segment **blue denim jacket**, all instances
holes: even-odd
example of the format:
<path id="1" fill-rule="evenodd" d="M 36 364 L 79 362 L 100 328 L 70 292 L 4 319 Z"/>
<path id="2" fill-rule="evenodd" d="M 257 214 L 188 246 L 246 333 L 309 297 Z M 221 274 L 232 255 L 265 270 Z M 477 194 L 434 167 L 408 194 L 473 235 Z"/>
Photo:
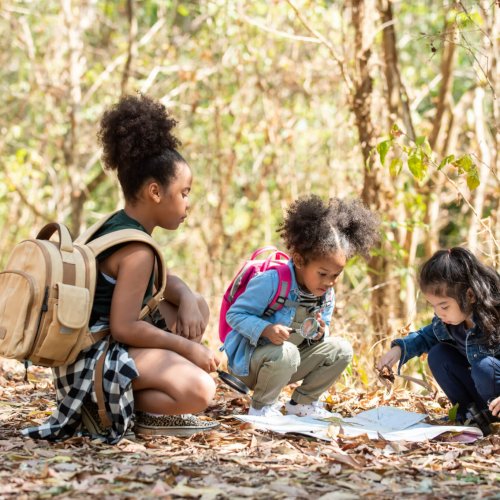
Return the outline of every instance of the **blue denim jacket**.
<path id="1" fill-rule="evenodd" d="M 260 339 L 261 334 L 266 327 L 271 324 L 281 324 L 288 327 L 294 319 L 296 307 L 285 305 L 269 317 L 262 316 L 278 290 L 279 280 L 277 271 L 269 270 L 252 277 L 245 290 L 228 310 L 226 317 L 227 322 L 232 329 L 228 334 L 221 349 L 227 353 L 229 367 L 235 375 L 245 376 L 249 374 L 250 359 L 257 346 L 269 342 L 268 339 Z M 321 311 L 321 316 L 327 325 L 325 336 L 329 335 L 328 325 L 329 326 L 335 302 L 334 289 L 329 289 L 325 294 L 325 298 Z M 297 294 L 298 286 L 295 275 L 293 262 L 289 260 L 288 264 L 291 270 L 292 282 L 288 299 L 292 301 L 297 300 Z"/>
<path id="2" fill-rule="evenodd" d="M 395 339 L 391 344 L 391 346 L 397 345 L 401 348 L 402 352 L 398 368 L 398 374 L 403 364 L 412 358 L 427 352 L 435 345 L 441 341 L 453 345 L 457 344 L 450 334 L 445 323 L 436 316 L 434 316 L 432 323 L 414 332 L 403 338 Z M 489 356 L 500 357 L 500 344 L 492 348 L 483 343 L 482 332 L 477 325 L 466 331 L 466 353 L 468 361 L 471 365 Z"/>

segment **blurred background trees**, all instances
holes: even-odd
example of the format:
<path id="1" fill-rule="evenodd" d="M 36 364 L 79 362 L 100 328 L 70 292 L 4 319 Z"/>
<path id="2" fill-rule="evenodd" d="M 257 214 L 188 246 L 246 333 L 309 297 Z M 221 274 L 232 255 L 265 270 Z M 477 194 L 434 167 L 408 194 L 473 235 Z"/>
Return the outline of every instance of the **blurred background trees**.
<path id="1" fill-rule="evenodd" d="M 494 1 L 288 0 L 3 0 L 0 4 L 0 85 L 3 97 L 0 103 L 0 244 L 3 263 L 15 242 L 33 235 L 48 220 L 66 221 L 75 236 L 101 214 L 118 208 L 122 202 L 116 180 L 102 172 L 95 133 L 102 111 L 122 94 L 140 91 L 161 100 L 179 121 L 178 134 L 183 143 L 182 152 L 195 172 L 191 214 L 186 224 L 176 233 L 156 232 L 170 267 L 209 299 L 213 314 L 209 339 L 216 346 L 218 306 L 224 288 L 242 259 L 263 244 L 280 244 L 275 230 L 285 207 L 294 197 L 313 192 L 323 197 L 359 197 L 382 216 L 382 243 L 368 262 L 353 259 L 337 289 L 338 307 L 332 323 L 335 331 L 350 338 L 358 355 L 352 367 L 363 382 L 371 356 L 409 324 L 420 326 L 432 313 L 419 299 L 414 279 L 419 265 L 438 248 L 465 244 L 487 263 L 498 267 L 500 239 L 498 158 L 499 78 L 498 67 L 500 15 Z"/>

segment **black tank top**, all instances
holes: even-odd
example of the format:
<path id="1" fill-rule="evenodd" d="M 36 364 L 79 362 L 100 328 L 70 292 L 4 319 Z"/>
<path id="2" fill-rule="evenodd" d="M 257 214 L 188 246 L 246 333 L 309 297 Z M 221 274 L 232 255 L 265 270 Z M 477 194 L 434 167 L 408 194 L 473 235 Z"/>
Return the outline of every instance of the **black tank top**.
<path id="1" fill-rule="evenodd" d="M 92 326 L 100 317 L 108 318 L 110 314 L 111 303 L 115 285 L 106 279 L 98 269 L 96 287 L 89 326 Z M 120 210 L 104 224 L 91 239 L 91 240 L 103 235 L 122 229 L 136 229 L 147 233 L 144 227 L 137 221 L 128 216 L 124 210 Z M 128 243 L 123 243 L 112 247 L 101 254 L 97 258 L 98 263 L 102 262 L 108 257 Z M 142 305 L 144 306 L 153 295 L 154 271 L 150 279 Z"/>

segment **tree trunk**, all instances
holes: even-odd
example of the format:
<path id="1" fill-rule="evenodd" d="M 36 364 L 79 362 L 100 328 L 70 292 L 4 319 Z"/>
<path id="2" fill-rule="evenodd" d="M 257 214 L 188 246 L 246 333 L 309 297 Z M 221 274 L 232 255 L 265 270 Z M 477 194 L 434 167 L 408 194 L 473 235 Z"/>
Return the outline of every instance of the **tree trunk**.
<path id="1" fill-rule="evenodd" d="M 406 134 L 411 141 L 415 141 L 416 137 L 411 112 L 408 94 L 400 73 L 394 15 L 391 0 L 378 0 L 378 8 L 383 23 L 382 40 L 384 71 L 386 83 L 386 99 L 389 112 L 387 126 L 388 130 L 401 119 Z M 397 227 L 397 241 L 405 250 L 405 256 L 401 264 L 407 271 L 401 281 L 401 285 L 405 293 L 404 299 L 395 286 L 392 300 L 398 317 L 408 318 L 411 309 L 414 309 L 416 287 L 410 271 L 415 263 L 415 259 L 417 236 L 416 229 L 409 226 L 405 223 L 411 216 L 408 212 L 405 204 L 401 203 L 397 206 L 398 213 L 394 215 L 398 222 Z M 398 184 L 395 189 L 404 189 L 402 178 L 397 178 L 394 182 Z"/>
<path id="2" fill-rule="evenodd" d="M 382 32 L 382 43 L 384 58 L 384 73 L 386 78 L 387 90 L 387 99 L 389 110 L 389 128 L 401 117 L 403 121 L 406 132 L 410 139 L 414 141 L 416 137 L 413 124 L 407 91 L 402 79 L 399 67 L 396 36 L 392 6 L 391 0 L 378 0 L 378 8 L 380 13 L 384 28 Z"/>
<path id="3" fill-rule="evenodd" d="M 353 80 L 354 89 L 351 101 L 351 106 L 354 116 L 365 166 L 364 173 L 364 183 L 361 196 L 364 203 L 371 209 L 386 217 L 392 212 L 391 202 L 394 198 L 391 190 L 384 181 L 385 173 L 373 153 L 379 134 L 372 118 L 372 109 L 373 79 L 370 73 L 370 66 L 371 48 L 365 42 L 369 34 L 369 29 L 366 16 L 367 2 L 360 0 L 353 0 L 351 4 L 352 8 L 352 20 L 354 31 L 354 39 L 356 68 Z M 372 307 L 371 320 L 378 339 L 386 337 L 389 333 L 389 320 L 392 315 L 392 307 L 388 285 L 389 281 L 389 264 L 388 259 L 389 249 L 384 248 L 380 255 L 371 258 L 369 262 L 369 274 L 372 287 Z"/>
<path id="4" fill-rule="evenodd" d="M 437 153 L 442 154 L 446 140 L 445 128 L 444 124 L 446 116 L 450 114 L 452 98 L 451 92 L 453 81 L 453 69 L 456 56 L 456 45 L 458 33 L 455 22 L 446 22 L 442 39 L 443 49 L 441 63 L 441 82 L 436 109 L 436 113 L 433 122 L 433 128 L 429 137 L 429 143 L 432 149 Z"/>
<path id="5" fill-rule="evenodd" d="M 479 164 L 479 174 L 480 184 L 473 193 L 473 200 L 472 204 L 477 215 L 471 214 L 471 217 L 468 234 L 468 247 L 471 252 L 476 253 L 478 246 L 478 236 L 479 222 L 478 217 L 482 217 L 484 205 L 486 189 L 490 172 L 490 167 L 491 157 L 486 130 L 485 131 L 483 108 L 485 92 L 483 88 L 479 87 L 475 89 L 475 95 L 473 107 L 475 116 L 476 139 L 477 141 Z"/>
<path id="6" fill-rule="evenodd" d="M 429 136 L 429 143 L 433 151 L 437 153 L 439 157 L 443 157 L 446 153 L 453 124 L 452 99 L 453 68 L 456 57 L 456 39 L 458 35 L 456 22 L 446 22 L 442 42 L 443 50 L 441 62 L 441 83 L 439 91 L 432 131 Z M 428 228 L 424 244 L 426 258 L 430 257 L 439 247 L 439 235 L 440 195 L 445 180 L 440 178 L 439 182 L 428 181 L 427 186 L 426 212 L 424 218 L 424 222 Z"/>

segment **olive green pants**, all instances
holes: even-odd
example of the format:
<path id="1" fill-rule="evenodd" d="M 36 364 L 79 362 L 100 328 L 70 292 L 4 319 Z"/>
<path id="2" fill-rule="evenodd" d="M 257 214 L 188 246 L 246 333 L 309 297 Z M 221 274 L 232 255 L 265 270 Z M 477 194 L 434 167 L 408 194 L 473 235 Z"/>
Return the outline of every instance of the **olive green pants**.
<path id="1" fill-rule="evenodd" d="M 296 388 L 292 395 L 293 400 L 300 404 L 309 404 L 318 400 L 322 393 L 329 389 L 351 361 L 353 353 L 351 345 L 345 340 L 338 337 L 329 337 L 324 341 L 309 345 L 303 342 L 303 338 L 294 333 L 282 345 L 268 344 L 257 347 L 252 356 L 250 364 L 250 372 L 248 376 L 237 376 L 240 380 L 253 390 L 252 406 L 257 409 L 274 404 L 278 399 L 281 391 L 286 385 L 302 380 L 302 384 Z"/>

